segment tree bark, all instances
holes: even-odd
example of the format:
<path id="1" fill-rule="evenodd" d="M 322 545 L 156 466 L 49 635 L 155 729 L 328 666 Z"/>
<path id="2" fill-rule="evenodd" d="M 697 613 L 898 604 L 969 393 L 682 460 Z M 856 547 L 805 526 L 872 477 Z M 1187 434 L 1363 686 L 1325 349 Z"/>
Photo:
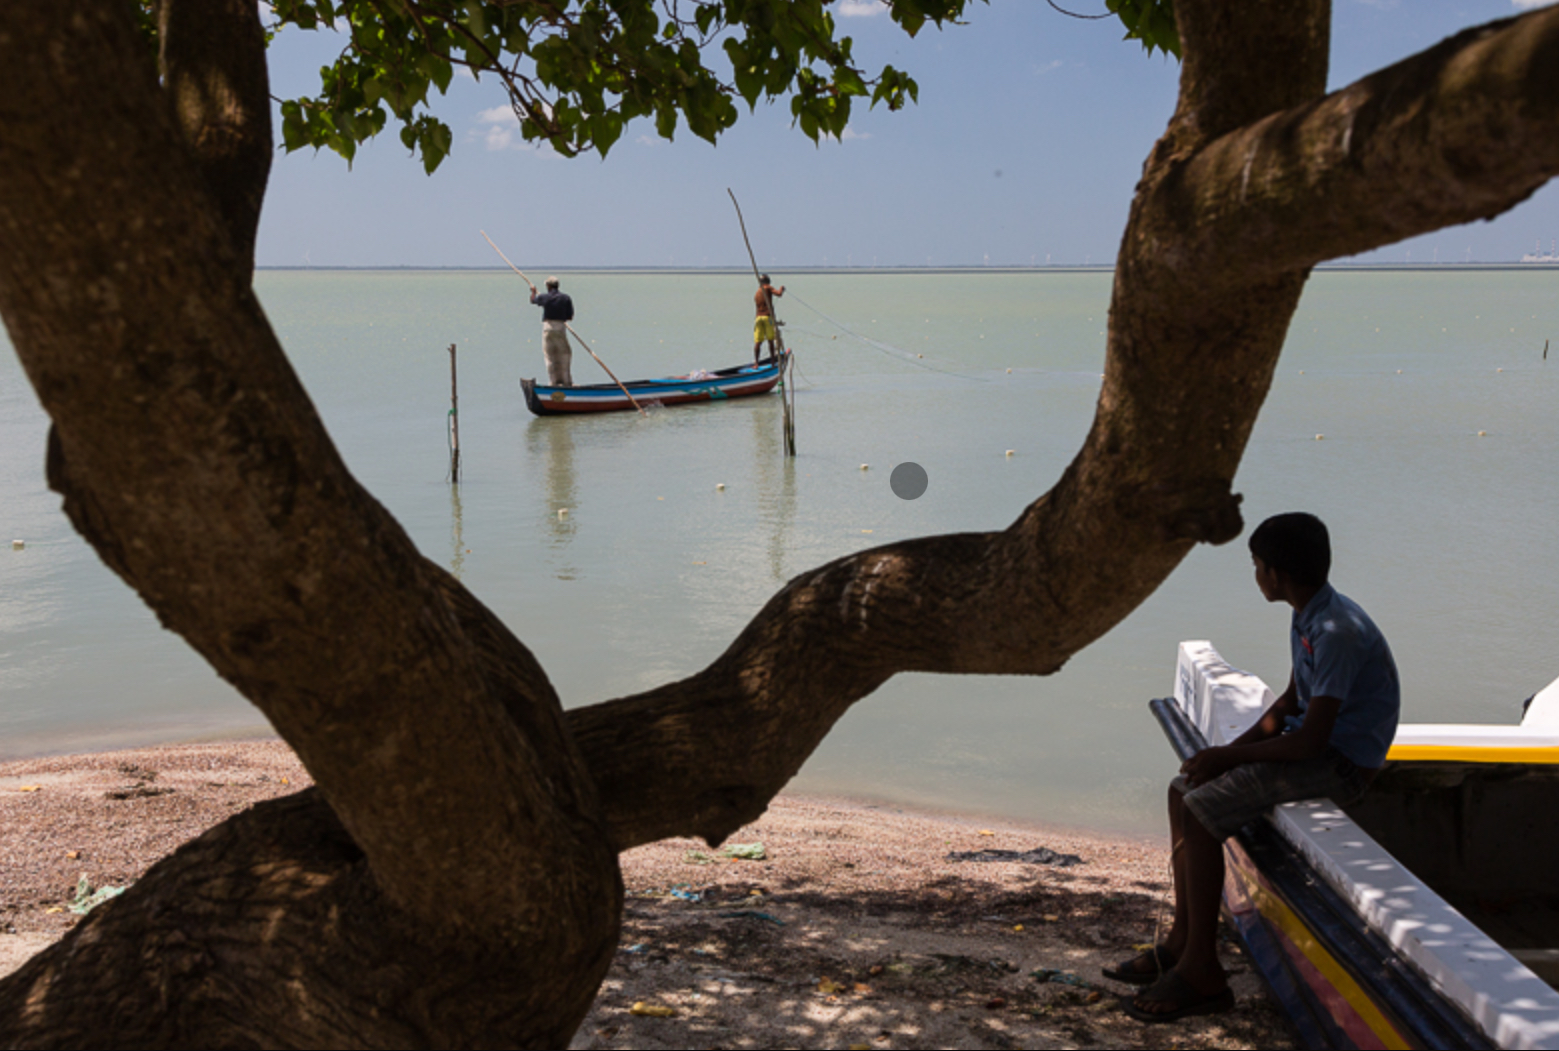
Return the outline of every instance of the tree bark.
<path id="1" fill-rule="evenodd" d="M 273 153 L 270 98 L 264 34 L 257 4 L 251 0 L 161 0 L 158 7 L 161 83 L 187 148 L 229 231 L 238 265 L 252 268 L 257 227 Z"/>
<path id="2" fill-rule="evenodd" d="M 600 792 L 614 840 L 623 848 L 671 835 L 701 835 L 717 841 L 757 816 L 849 706 L 899 671 L 1047 675 L 1120 621 L 1155 590 L 1196 542 L 1224 543 L 1243 528 L 1231 482 L 1273 375 L 1286 331 L 1312 263 L 1508 209 L 1559 170 L 1557 8 L 1474 29 L 1324 98 L 1330 8 L 1327 2 L 1229 5 L 1212 0 L 1176 0 L 1185 55 L 1178 109 L 1145 166 L 1117 261 L 1104 380 L 1092 430 L 1060 481 L 1003 532 L 924 538 L 862 552 L 796 578 L 772 599 L 714 664 L 684 681 L 567 713 Z M 1354 113 L 1353 148 L 1363 166 L 1333 149 Z"/>
<path id="3" fill-rule="evenodd" d="M 150 606 L 268 716 L 313 773 L 320 789 L 252 810 L 191 843 L 0 986 L 0 1045 L 560 1046 L 588 1006 L 613 951 L 622 896 L 614 851 L 676 833 L 718 840 L 760 813 L 845 710 L 898 671 L 1051 674 L 1150 595 L 1196 542 L 1227 542 L 1243 528 L 1232 481 L 1311 264 L 1511 206 L 1558 169 L 1553 68 L 1559 10 L 1465 34 L 1324 99 L 1329 8 L 1324 0 L 1249 5 L 1177 0 L 1185 58 L 1178 110 L 1143 171 L 1117 264 L 1104 380 L 1091 433 L 1058 483 L 1003 531 L 924 538 L 845 557 L 790 581 L 709 668 L 679 683 L 565 714 L 533 656 L 460 584 L 418 556 L 402 530 L 347 472 L 248 289 L 253 180 L 233 175 L 202 131 L 234 109 L 211 92 L 171 106 L 143 60 L 121 0 L 12 0 L 0 41 L 0 313 L 55 428 L 48 473 L 76 527 Z M 169 94 L 209 82 L 165 54 Z"/>
<path id="4" fill-rule="evenodd" d="M 504 960 L 509 993 L 489 1004 L 493 985 L 466 971 L 469 1003 L 439 1009 L 447 1025 L 433 1042 L 559 1044 L 583 1016 L 615 947 L 622 886 L 595 792 L 548 679 L 527 650 L 449 575 L 420 557 L 401 527 L 351 478 L 263 318 L 224 213 L 144 58 L 122 0 L 76 5 L 27 0 L 9 5 L 0 43 L 0 311 L 38 396 L 53 419 L 47 472 L 74 524 L 118 574 L 262 711 L 298 752 L 362 860 L 362 877 L 405 927 L 450 955 Z M 103 977 L 80 946 L 86 927 L 49 955 L 46 975 L 8 979 L 0 989 L 0 1042 L 42 1042 L 54 1003 L 80 1003 Z M 119 1030 L 155 1032 L 164 1043 L 227 1047 L 241 1029 L 280 1025 L 255 998 L 241 1027 L 233 1012 L 183 1013 L 172 995 L 120 1001 L 80 1023 L 103 1027 L 84 1042 L 113 1044 Z M 114 911 L 143 915 L 166 883 L 200 871 L 198 850 L 138 885 Z M 267 886 L 240 880 L 210 886 L 237 913 L 270 906 Z M 419 1026 L 414 997 L 384 1006 L 382 1028 L 362 1039 L 393 1045 L 397 1025 Z M 251 966 L 284 976 L 298 944 L 257 941 Z M 240 865 L 269 869 L 271 838 L 242 839 Z M 211 917 L 185 915 L 192 938 L 216 937 Z M 300 902 L 300 915 L 322 922 L 335 914 Z M 321 1018 L 297 1016 L 288 1021 L 301 1034 Z M 319 966 L 328 971 L 330 950 L 319 945 Z"/>

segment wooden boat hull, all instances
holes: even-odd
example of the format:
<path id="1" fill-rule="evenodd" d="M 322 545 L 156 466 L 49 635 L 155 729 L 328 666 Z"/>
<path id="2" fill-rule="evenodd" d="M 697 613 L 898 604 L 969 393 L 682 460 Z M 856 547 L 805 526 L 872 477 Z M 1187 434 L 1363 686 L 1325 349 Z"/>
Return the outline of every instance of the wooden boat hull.
<path id="1" fill-rule="evenodd" d="M 716 401 L 764 394 L 774 389 L 781 377 L 780 362 L 768 361 L 755 365 L 736 366 L 701 375 L 669 377 L 659 379 L 628 381 L 623 385 L 641 405 L 677 405 Z M 538 416 L 565 415 L 632 410 L 633 404 L 616 383 L 566 387 L 542 385 L 531 379 L 521 380 L 527 408 Z"/>
<path id="2" fill-rule="evenodd" d="M 1401 726 L 1387 764 L 1362 802 L 1344 811 L 1325 799 L 1285 805 L 1226 841 L 1225 913 L 1259 972 L 1309 1048 L 1559 1048 L 1559 992 L 1555 988 L 1559 938 L 1559 890 L 1552 879 L 1559 857 L 1549 822 L 1559 800 L 1559 695 L 1556 682 L 1543 717 L 1535 707 L 1520 727 Z M 1175 697 L 1150 702 L 1154 714 L 1180 758 L 1237 736 L 1272 698 L 1261 680 L 1229 667 L 1207 643 L 1183 643 Z M 1415 759 L 1430 747 L 1435 761 Z"/>

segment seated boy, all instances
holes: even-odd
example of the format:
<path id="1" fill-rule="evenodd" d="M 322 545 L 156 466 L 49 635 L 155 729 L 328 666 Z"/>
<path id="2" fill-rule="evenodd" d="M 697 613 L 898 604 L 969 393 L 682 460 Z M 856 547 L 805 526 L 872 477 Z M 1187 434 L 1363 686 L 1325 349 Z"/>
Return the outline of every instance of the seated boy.
<path id="1" fill-rule="evenodd" d="M 1277 803 L 1324 797 L 1344 806 L 1358 800 L 1384 761 L 1397 725 L 1400 702 L 1399 676 L 1385 638 L 1361 608 L 1329 585 L 1330 543 L 1325 525 L 1312 514 L 1290 513 L 1267 519 L 1249 538 L 1257 585 L 1268 602 L 1286 601 L 1294 609 L 1291 632 L 1292 672 L 1287 688 L 1254 726 L 1229 745 L 1206 748 L 1186 761 L 1168 790 L 1175 907 L 1172 929 L 1162 944 L 1105 972 L 1108 978 L 1150 986 L 1125 1005 L 1131 1015 L 1148 1022 L 1228 1010 L 1235 1003 L 1216 955 L 1216 932 L 1224 873 L 1223 841 Z"/>

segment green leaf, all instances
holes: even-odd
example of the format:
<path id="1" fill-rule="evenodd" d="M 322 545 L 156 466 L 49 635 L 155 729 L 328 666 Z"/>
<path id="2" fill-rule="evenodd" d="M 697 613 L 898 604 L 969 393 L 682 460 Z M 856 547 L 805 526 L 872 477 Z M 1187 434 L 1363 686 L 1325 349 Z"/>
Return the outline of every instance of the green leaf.
<path id="1" fill-rule="evenodd" d="M 914 80 L 889 66 L 874 78 L 856 66 L 851 37 L 840 35 L 829 0 L 435 0 L 271 0 L 275 26 L 350 29 L 350 42 L 321 74 L 313 96 L 283 101 L 281 137 L 285 149 L 329 148 L 351 162 L 358 147 L 394 122 L 403 143 L 431 173 L 452 150 L 453 132 L 426 111 L 431 87 L 447 94 L 458 61 L 485 85 L 498 84 L 521 117 L 521 133 L 527 141 L 546 141 L 566 157 L 587 150 L 609 153 L 635 119 L 652 118 L 656 134 L 671 139 L 681 118 L 695 135 L 712 142 L 736 121 L 743 101 L 751 112 L 760 100 L 789 98 L 796 127 L 814 141 L 843 134 L 856 96 L 897 109 L 919 96 Z M 973 0 L 893 0 L 892 18 L 911 35 L 928 22 L 944 25 L 959 18 Z M 1170 0 L 1107 0 L 1154 40 L 1165 37 Z M 147 33 L 155 33 L 154 0 L 130 0 Z"/>
<path id="2" fill-rule="evenodd" d="M 1174 13 L 1173 0 L 1105 0 L 1106 9 L 1116 15 L 1126 29 L 1126 40 L 1137 39 L 1150 54 L 1156 49 L 1180 57 L 1180 43 Z"/>
<path id="3" fill-rule="evenodd" d="M 835 84 L 840 93 L 846 95 L 867 95 L 867 90 L 863 81 L 856 71 L 845 67 L 835 71 Z"/>

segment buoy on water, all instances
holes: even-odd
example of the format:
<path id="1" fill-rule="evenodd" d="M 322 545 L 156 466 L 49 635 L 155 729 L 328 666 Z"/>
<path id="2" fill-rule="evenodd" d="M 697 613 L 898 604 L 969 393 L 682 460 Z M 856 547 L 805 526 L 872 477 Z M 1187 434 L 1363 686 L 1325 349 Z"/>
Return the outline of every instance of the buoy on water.
<path id="1" fill-rule="evenodd" d="M 560 520 L 568 517 L 570 508 L 560 508 L 557 512 L 557 516 Z"/>
<path id="2" fill-rule="evenodd" d="M 1005 456 L 1010 458 L 1015 455 L 1015 450 L 1009 449 L 1005 451 Z"/>
<path id="3" fill-rule="evenodd" d="M 1318 441 L 1324 440 L 1324 435 L 1319 433 L 1315 435 L 1315 440 Z"/>
<path id="4" fill-rule="evenodd" d="M 869 464 L 862 463 L 859 469 L 862 471 L 867 471 L 869 468 Z"/>
<path id="5" fill-rule="evenodd" d="M 1477 431 L 1478 437 L 1483 437 L 1487 436 L 1487 432 L 1483 430 Z"/>
<path id="6" fill-rule="evenodd" d="M 22 550 L 25 546 L 24 540 L 18 539 L 12 540 L 12 546 L 14 550 Z"/>
<path id="7" fill-rule="evenodd" d="M 717 483 L 715 487 L 717 491 L 724 491 L 726 487 L 724 483 Z"/>

